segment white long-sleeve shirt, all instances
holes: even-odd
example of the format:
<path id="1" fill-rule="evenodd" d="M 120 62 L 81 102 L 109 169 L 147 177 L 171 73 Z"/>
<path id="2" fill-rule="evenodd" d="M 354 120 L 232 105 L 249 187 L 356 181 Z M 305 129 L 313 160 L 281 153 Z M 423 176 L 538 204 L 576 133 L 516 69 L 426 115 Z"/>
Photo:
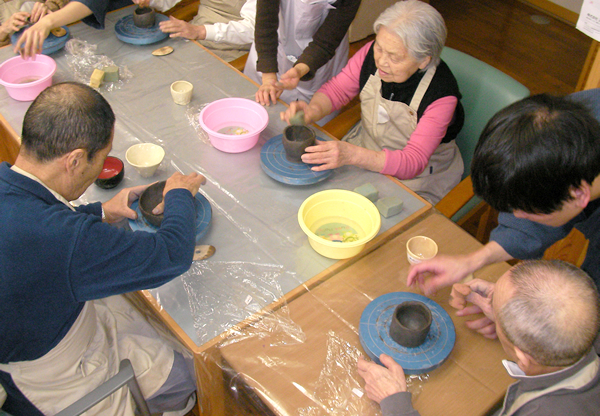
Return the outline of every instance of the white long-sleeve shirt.
<path id="1" fill-rule="evenodd" d="M 243 20 L 235 21 L 233 20 L 227 23 L 217 23 L 210 25 L 205 25 L 206 31 L 206 40 L 217 42 L 224 42 L 243 45 L 252 43 L 254 39 L 254 33 L 256 13 L 256 0 L 247 0 L 240 10 L 240 15 Z"/>

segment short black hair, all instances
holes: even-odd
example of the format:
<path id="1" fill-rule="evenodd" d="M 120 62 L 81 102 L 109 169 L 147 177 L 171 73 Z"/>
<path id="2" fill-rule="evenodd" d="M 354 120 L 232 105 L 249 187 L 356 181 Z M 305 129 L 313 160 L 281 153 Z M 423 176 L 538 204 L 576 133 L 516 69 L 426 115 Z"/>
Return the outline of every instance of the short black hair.
<path id="1" fill-rule="evenodd" d="M 110 106 L 103 96 L 89 86 L 80 83 L 70 82 L 54 84 L 41 92 L 31 105 L 25 115 L 22 132 L 22 148 L 29 154 L 41 162 L 51 161 L 76 149 L 85 149 L 88 153 L 88 159 L 91 160 L 99 150 L 104 149 L 110 142 L 115 122 L 115 116 Z"/>
<path id="2" fill-rule="evenodd" d="M 511 212 L 515 210 L 538 214 L 548 214 L 559 210 L 565 202 L 571 199 L 570 189 L 581 187 L 582 180 L 591 184 L 600 173 L 600 124 L 583 105 L 567 98 L 540 94 L 523 99 L 501 110 L 487 123 L 476 147 L 471 168 L 474 191 L 495 209 L 502 212 Z"/>

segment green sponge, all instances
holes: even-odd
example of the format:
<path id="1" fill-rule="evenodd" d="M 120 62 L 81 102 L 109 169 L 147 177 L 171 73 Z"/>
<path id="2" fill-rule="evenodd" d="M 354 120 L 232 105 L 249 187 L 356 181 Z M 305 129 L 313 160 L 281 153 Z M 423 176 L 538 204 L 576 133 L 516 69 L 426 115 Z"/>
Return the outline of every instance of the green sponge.
<path id="1" fill-rule="evenodd" d="M 103 70 L 105 73 L 104 81 L 107 82 L 115 82 L 119 81 L 119 67 L 118 67 L 114 65 L 110 65 L 103 68 Z"/>
<path id="2" fill-rule="evenodd" d="M 373 202 L 375 202 L 378 198 L 378 191 L 372 184 L 368 183 L 365 184 L 360 186 L 354 189 L 354 192 L 356 192 L 364 196 Z"/>
<path id="3" fill-rule="evenodd" d="M 385 197 L 377 200 L 376 205 L 381 214 L 386 218 L 393 216 L 399 213 L 403 208 L 403 202 L 400 198 L 396 197 Z"/>

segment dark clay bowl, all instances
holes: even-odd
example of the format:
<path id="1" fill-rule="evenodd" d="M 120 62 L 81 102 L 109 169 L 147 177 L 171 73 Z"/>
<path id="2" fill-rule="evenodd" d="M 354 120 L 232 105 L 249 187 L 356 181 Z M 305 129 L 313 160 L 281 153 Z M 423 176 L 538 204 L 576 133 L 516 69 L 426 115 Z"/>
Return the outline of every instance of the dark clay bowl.
<path id="1" fill-rule="evenodd" d="M 287 160 L 293 163 L 302 163 L 301 157 L 305 152 L 305 148 L 315 144 L 316 136 L 315 132 L 309 126 L 295 125 L 289 125 L 284 129 L 282 137 L 282 142 L 286 155 Z"/>
<path id="2" fill-rule="evenodd" d="M 413 348 L 417 347 L 424 342 L 429 332 L 432 320 L 431 311 L 424 303 L 417 301 L 408 301 L 402 303 L 397 306 L 392 317 L 389 333 L 391 338 L 396 342 L 404 347 Z"/>
<path id="3" fill-rule="evenodd" d="M 152 8 L 148 7 L 139 7 L 134 10 L 133 16 L 133 21 L 135 26 L 141 28 L 149 28 L 154 26 L 155 22 L 155 12 Z"/>
<path id="4" fill-rule="evenodd" d="M 116 187 L 122 180 L 124 176 L 124 165 L 123 161 L 116 157 L 111 156 L 107 156 L 104 162 L 103 168 L 95 183 L 98 187 L 105 189 L 110 189 Z"/>
<path id="5" fill-rule="evenodd" d="M 139 207 L 142 214 L 148 223 L 156 227 L 160 227 L 163 219 L 163 214 L 158 215 L 152 214 L 152 210 L 161 202 L 163 201 L 163 193 L 166 181 L 158 182 L 150 186 L 140 195 L 139 202 Z"/>

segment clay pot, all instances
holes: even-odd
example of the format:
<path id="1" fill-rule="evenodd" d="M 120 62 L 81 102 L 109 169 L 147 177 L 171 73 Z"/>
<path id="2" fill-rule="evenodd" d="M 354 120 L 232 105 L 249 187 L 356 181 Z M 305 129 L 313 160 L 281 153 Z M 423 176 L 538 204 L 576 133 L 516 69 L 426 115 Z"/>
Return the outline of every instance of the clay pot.
<path id="1" fill-rule="evenodd" d="M 302 163 L 301 157 L 307 147 L 314 145 L 316 140 L 316 135 L 310 127 L 298 125 L 288 125 L 283 132 L 282 142 L 285 151 L 287 160 L 293 163 Z"/>
<path id="2" fill-rule="evenodd" d="M 133 21 L 135 26 L 141 28 L 149 28 L 154 26 L 155 22 L 155 12 L 153 8 L 147 7 L 139 7 L 134 10 L 133 16 Z"/>
<path id="3" fill-rule="evenodd" d="M 412 348 L 420 346 L 425 340 L 429 332 L 432 320 L 431 310 L 423 303 L 418 301 L 406 301 L 397 306 L 393 314 L 390 326 L 389 333 L 390 337 L 397 343 L 405 347 Z"/>
<path id="4" fill-rule="evenodd" d="M 163 219 L 163 214 L 156 215 L 151 212 L 159 203 L 163 201 L 163 193 L 166 181 L 161 182 L 158 182 L 150 186 L 140 195 L 139 202 L 139 207 L 142 214 L 148 223 L 156 227 L 160 227 Z"/>

